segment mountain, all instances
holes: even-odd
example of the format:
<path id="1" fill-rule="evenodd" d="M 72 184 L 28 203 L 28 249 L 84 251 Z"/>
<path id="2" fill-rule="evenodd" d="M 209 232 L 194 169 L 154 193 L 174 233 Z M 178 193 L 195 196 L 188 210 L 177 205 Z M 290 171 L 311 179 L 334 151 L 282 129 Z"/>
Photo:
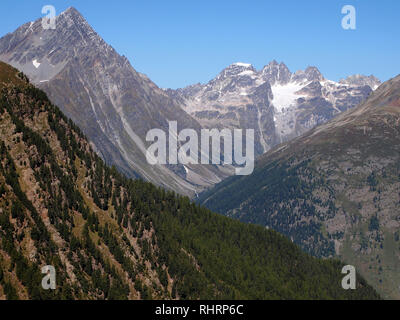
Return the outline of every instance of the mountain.
<path id="1" fill-rule="evenodd" d="M 243 128 L 255 129 L 255 138 L 256 154 L 261 155 L 276 145 L 294 138 L 318 125 L 326 122 L 342 112 L 354 107 L 364 100 L 380 85 L 380 81 L 373 76 L 368 77 L 359 75 L 351 76 L 344 80 L 337 82 L 326 80 L 316 67 L 309 67 L 305 70 L 292 73 L 285 64 L 273 61 L 258 72 L 251 64 L 241 63 L 235 63 L 226 68 L 214 79 L 204 85 L 199 84 L 176 90 L 170 89 L 166 91 L 170 96 L 179 101 L 183 108 L 205 127 L 214 128 Z"/>
<path id="2" fill-rule="evenodd" d="M 399 286 L 400 280 L 400 197 L 400 75 L 383 84 L 362 104 L 339 115 L 332 120 L 311 130 L 302 136 L 275 148 L 260 158 L 252 175 L 247 177 L 229 178 L 201 196 L 201 202 L 212 210 L 245 222 L 256 223 L 273 229 L 286 235 L 308 252 L 316 256 L 331 257 L 338 257 L 356 266 L 362 275 L 386 298 L 400 298 Z"/>
<path id="3" fill-rule="evenodd" d="M 28 83 L 27 76 L 8 65 L 0 63 L 0 299 L 251 299 L 378 299 L 377 293 L 358 275 L 357 290 L 342 290 L 341 283 L 343 263 L 336 260 L 322 260 L 309 256 L 283 236 L 259 226 L 248 225 L 213 213 L 193 203 L 187 198 L 140 180 L 127 179 L 114 168 L 108 167 L 94 151 L 80 129 L 49 101 L 45 93 Z M 40 285 L 43 276 L 39 269 L 46 265 L 52 265 L 56 271 L 56 290 L 44 291 Z"/>
<path id="4" fill-rule="evenodd" d="M 196 192 L 220 181 L 229 174 L 226 168 L 219 169 L 215 166 L 202 165 L 198 166 L 186 165 L 165 166 L 148 164 L 145 154 L 150 143 L 145 140 L 148 130 L 155 128 L 168 132 L 168 121 L 177 121 L 179 131 L 184 128 L 190 128 L 198 131 L 202 128 L 197 121 L 181 109 L 180 105 L 159 88 L 145 75 L 135 71 L 126 58 L 120 55 L 97 34 L 77 10 L 71 7 L 57 17 L 55 30 L 46 30 L 42 28 L 41 19 L 25 24 L 13 32 L 0 39 L 0 60 L 7 62 L 25 73 L 31 81 L 46 92 L 53 102 L 59 105 L 62 111 L 76 123 L 90 139 L 95 149 L 108 164 L 112 164 L 129 177 L 141 177 L 146 180 L 183 194 L 194 196 Z"/>

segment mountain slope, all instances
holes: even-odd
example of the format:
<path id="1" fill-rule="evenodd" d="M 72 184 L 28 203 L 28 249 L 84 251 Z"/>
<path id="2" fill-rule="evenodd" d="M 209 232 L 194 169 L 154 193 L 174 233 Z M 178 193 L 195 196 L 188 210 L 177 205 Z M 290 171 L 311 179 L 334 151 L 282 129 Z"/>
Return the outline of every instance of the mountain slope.
<path id="1" fill-rule="evenodd" d="M 199 84 L 176 90 L 166 90 L 169 95 L 180 102 L 184 109 L 200 122 L 203 126 L 213 128 L 239 128 L 255 130 L 255 141 L 256 155 L 260 155 L 266 152 L 276 145 L 294 138 L 320 124 L 324 123 L 340 113 L 355 106 L 366 99 L 372 91 L 379 87 L 380 81 L 372 75 L 368 77 L 359 75 L 351 76 L 346 79 L 336 82 L 325 79 L 316 67 L 312 67 L 292 73 L 285 64 L 273 61 L 260 70 L 256 70 L 251 64 L 235 63 L 226 68 L 214 79 L 204 85 Z"/>
<path id="2" fill-rule="evenodd" d="M 337 261 L 312 258 L 283 236 L 259 226 L 247 225 L 213 213 L 190 202 L 188 198 L 179 196 L 139 180 L 128 180 L 113 168 L 109 168 L 93 151 L 81 131 L 50 102 L 45 93 L 28 84 L 26 76 L 4 63 L 0 64 L 0 298 L 15 299 L 188 299 L 237 299 L 376 299 L 379 295 L 359 276 L 357 290 L 342 290 L 341 285 L 341 271 L 343 264 Z M 55 267 L 57 274 L 55 291 L 43 291 L 40 286 L 42 276 L 39 268 L 49 264 Z"/>
<path id="3" fill-rule="evenodd" d="M 399 240 L 400 216 L 400 75 L 382 85 L 362 105 L 341 114 L 331 121 L 312 130 L 297 139 L 279 146 L 259 159 L 254 172 L 251 176 L 241 178 L 237 177 L 224 181 L 209 192 L 202 195 L 201 202 L 214 211 L 248 222 L 260 224 L 274 229 L 288 236 L 307 251 L 317 256 L 336 256 L 356 265 L 358 269 L 375 288 L 385 297 L 400 298 L 398 287 L 400 280 L 400 244 Z"/>
<path id="4" fill-rule="evenodd" d="M 191 128 L 198 131 L 202 128 L 199 123 L 181 109 L 179 105 L 144 75 L 136 72 L 125 57 L 120 55 L 99 36 L 76 9 L 70 8 L 57 17 L 57 28 L 53 30 L 43 30 L 40 19 L 24 25 L 0 39 L 0 60 L 7 62 L 25 73 L 31 81 L 45 91 L 48 95 L 62 110 L 69 117 L 79 126 L 94 145 L 95 149 L 107 163 L 116 165 L 119 170 L 130 177 L 140 176 L 146 180 L 183 194 L 193 196 L 196 192 L 221 180 L 228 174 L 214 166 L 189 166 L 177 165 L 173 166 L 149 165 L 145 156 L 149 143 L 144 140 L 149 129 L 157 128 L 168 132 L 168 121 L 177 121 L 179 131 L 184 128 Z"/>

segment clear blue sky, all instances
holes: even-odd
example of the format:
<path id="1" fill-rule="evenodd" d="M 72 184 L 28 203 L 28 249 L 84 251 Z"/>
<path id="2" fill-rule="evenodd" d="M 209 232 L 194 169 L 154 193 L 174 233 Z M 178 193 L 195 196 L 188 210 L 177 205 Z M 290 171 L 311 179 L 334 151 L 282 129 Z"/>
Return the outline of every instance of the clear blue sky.
<path id="1" fill-rule="evenodd" d="M 135 69 L 146 74 L 159 86 L 175 88 L 199 82 L 207 82 L 228 65 L 238 61 L 251 63 L 259 69 L 273 59 L 285 62 L 292 71 L 303 69 L 309 65 L 316 65 L 328 79 L 337 80 L 350 74 L 374 74 L 382 80 L 386 80 L 400 73 L 400 0 L 282 0 L 278 1 L 264 0 L 212 0 L 175 0 L 154 1 L 150 0 L 116 0 L 112 1 L 88 0 L 72 1 L 60 0 L 0 0 L 0 36 L 12 31 L 22 24 L 42 16 L 41 11 L 42 5 L 53 4 L 58 14 L 70 6 L 77 8 L 100 35 L 120 53 L 128 57 Z M 343 30 L 341 26 L 341 8 L 347 4 L 354 5 L 357 11 L 357 27 L 355 31 Z"/>

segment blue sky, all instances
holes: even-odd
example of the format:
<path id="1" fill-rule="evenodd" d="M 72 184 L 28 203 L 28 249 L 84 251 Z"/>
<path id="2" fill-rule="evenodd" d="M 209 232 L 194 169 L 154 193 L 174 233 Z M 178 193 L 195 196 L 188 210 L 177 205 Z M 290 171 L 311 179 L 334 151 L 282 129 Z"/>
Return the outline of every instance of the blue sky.
<path id="1" fill-rule="evenodd" d="M 206 83 L 228 65 L 238 61 L 252 63 L 258 70 L 271 60 L 284 61 L 293 72 L 313 64 L 317 66 L 327 79 L 337 80 L 350 74 L 373 74 L 385 81 L 400 73 L 400 0 L 303 0 L 257 1 L 253 0 L 175 1 L 129 0 L 100 1 L 91 0 L 77 1 L 55 0 L 0 0 L 0 36 L 13 31 L 21 24 L 42 17 L 41 8 L 45 5 L 54 5 L 58 14 L 70 6 L 77 8 L 100 35 L 120 53 L 128 57 L 135 69 L 146 74 L 159 86 L 175 88 L 199 82 Z M 357 9 L 357 30 L 344 30 L 341 26 L 341 8 L 349 3 Z"/>

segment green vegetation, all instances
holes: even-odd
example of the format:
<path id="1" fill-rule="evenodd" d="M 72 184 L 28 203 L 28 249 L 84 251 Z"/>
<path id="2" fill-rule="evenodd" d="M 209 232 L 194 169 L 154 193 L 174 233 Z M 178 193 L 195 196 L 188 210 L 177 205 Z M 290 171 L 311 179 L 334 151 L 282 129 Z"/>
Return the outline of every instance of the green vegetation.
<path id="1" fill-rule="evenodd" d="M 244 222 L 258 224 L 271 228 L 291 238 L 295 243 L 299 243 L 305 251 L 317 256 L 328 257 L 335 253 L 333 241 L 325 238 L 322 231 L 322 225 L 316 221 L 315 217 L 319 218 L 316 204 L 330 209 L 327 218 L 335 215 L 336 209 L 333 195 L 323 201 L 314 196 L 312 191 L 318 187 L 326 189 L 326 193 L 330 194 L 329 188 L 325 188 L 325 182 L 323 178 L 315 179 L 313 170 L 309 165 L 311 160 L 306 160 L 295 164 L 295 158 L 282 163 L 274 161 L 261 168 L 257 168 L 252 175 L 243 177 L 236 176 L 225 180 L 209 191 L 200 196 L 199 202 L 205 205 L 211 210 L 237 218 Z M 306 219 L 311 219 L 306 223 L 297 223 L 300 216 Z"/>

